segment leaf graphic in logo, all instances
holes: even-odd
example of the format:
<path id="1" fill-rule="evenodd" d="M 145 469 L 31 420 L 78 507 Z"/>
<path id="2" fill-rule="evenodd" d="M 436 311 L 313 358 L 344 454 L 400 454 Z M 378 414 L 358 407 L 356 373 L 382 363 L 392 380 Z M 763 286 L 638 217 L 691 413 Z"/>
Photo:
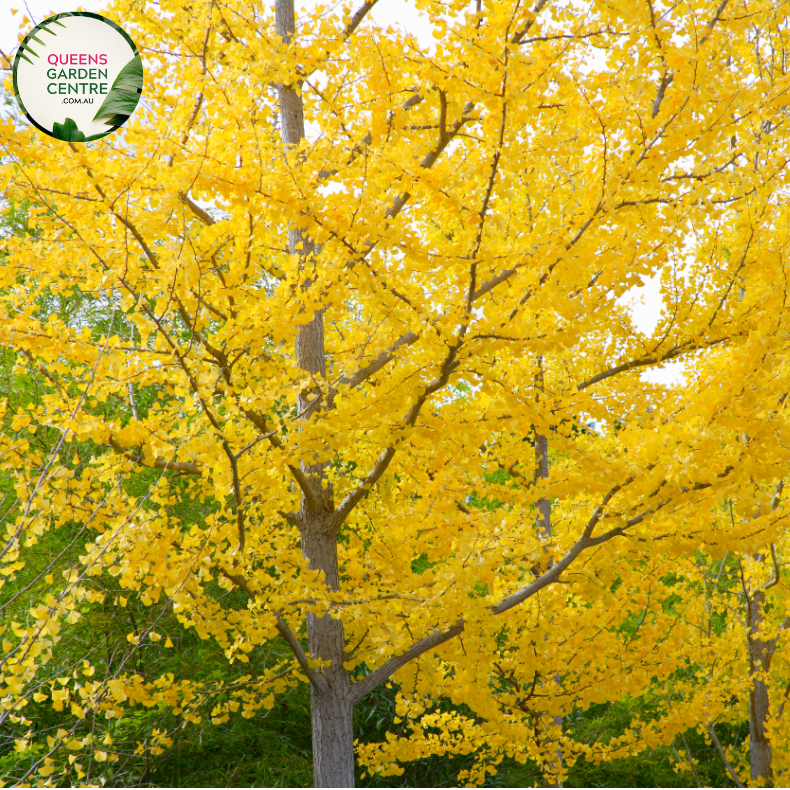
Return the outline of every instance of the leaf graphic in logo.
<path id="1" fill-rule="evenodd" d="M 123 124 L 128 118 L 129 116 L 125 114 L 116 114 L 111 118 L 104 123 L 115 126 Z"/>
<path id="2" fill-rule="evenodd" d="M 56 122 L 53 125 L 52 135 L 57 139 L 72 142 L 82 142 L 86 139 L 84 133 L 79 130 L 74 120 L 67 117 L 62 125 Z"/>
<path id="3" fill-rule="evenodd" d="M 35 65 L 33 61 L 23 53 L 28 52 L 38 59 L 39 55 L 33 50 L 28 43 L 28 40 L 32 40 L 45 47 L 46 43 L 34 34 L 37 31 L 45 31 L 56 37 L 57 34 L 50 30 L 44 25 L 47 23 L 42 23 L 33 30 L 26 38 L 20 50 L 20 57 L 32 65 Z"/>
<path id="4" fill-rule="evenodd" d="M 114 116 L 105 122 L 111 125 L 120 125 L 131 115 L 138 103 L 143 84 L 143 71 L 141 59 L 138 55 L 130 60 L 121 70 L 114 82 L 109 93 L 94 117 L 94 121 L 103 116 Z"/>
<path id="5" fill-rule="evenodd" d="M 143 70 L 140 56 L 138 55 L 130 60 L 121 70 L 115 80 L 112 87 L 127 86 L 131 88 L 141 90 L 143 86 Z"/>

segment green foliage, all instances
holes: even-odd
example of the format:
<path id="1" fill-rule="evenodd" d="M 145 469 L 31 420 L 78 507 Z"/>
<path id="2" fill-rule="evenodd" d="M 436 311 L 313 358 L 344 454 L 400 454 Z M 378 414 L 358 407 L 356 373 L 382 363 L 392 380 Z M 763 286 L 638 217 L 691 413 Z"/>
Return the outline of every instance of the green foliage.
<path id="1" fill-rule="evenodd" d="M 85 141 L 85 134 L 78 129 L 76 123 L 73 119 L 67 117 L 62 124 L 55 122 L 53 125 L 52 135 L 57 139 L 70 142 L 81 142 Z"/>

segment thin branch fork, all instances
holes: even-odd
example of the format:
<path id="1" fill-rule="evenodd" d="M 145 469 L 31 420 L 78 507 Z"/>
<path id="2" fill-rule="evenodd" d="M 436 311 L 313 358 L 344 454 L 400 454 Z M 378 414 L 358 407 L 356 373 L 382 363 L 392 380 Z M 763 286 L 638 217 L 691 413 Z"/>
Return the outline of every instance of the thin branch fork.
<path id="1" fill-rule="evenodd" d="M 323 691 L 326 687 L 326 680 L 310 666 L 308 659 L 301 645 L 293 632 L 288 626 L 283 619 L 280 611 L 275 612 L 276 626 L 278 631 L 288 644 L 301 668 L 312 685 L 317 689 Z"/>
<path id="2" fill-rule="evenodd" d="M 397 450 L 391 445 L 383 451 L 373 468 L 350 494 L 343 501 L 335 511 L 334 517 L 336 524 L 342 524 L 358 503 L 370 489 L 381 477 L 388 467 Z M 452 373 L 460 364 L 457 358 L 461 345 L 461 341 L 450 348 L 437 377 L 434 381 L 427 385 L 423 392 L 412 405 L 403 422 L 404 426 L 413 427 L 423 406 L 429 397 L 447 384 Z"/>
<path id="3" fill-rule="evenodd" d="M 357 10 L 352 16 L 343 32 L 344 39 L 350 37 L 355 31 L 370 11 L 376 4 L 379 0 L 366 0 Z"/>
<path id="4" fill-rule="evenodd" d="M 308 658 L 294 633 L 283 619 L 281 610 L 277 610 L 274 614 L 278 631 L 289 646 L 301 668 L 311 684 L 322 690 L 326 687 L 324 678 L 309 665 Z M 239 574 L 234 574 L 223 568 L 216 568 L 222 575 L 245 592 L 253 601 L 259 597 L 244 577 Z"/>
<path id="5" fill-rule="evenodd" d="M 282 441 L 275 431 L 270 429 L 264 416 L 252 410 L 240 405 L 241 411 L 263 435 L 261 438 L 267 438 L 273 447 L 281 451 L 285 449 Z M 317 507 L 317 499 L 307 476 L 299 467 L 288 463 L 287 467 L 303 494 L 310 507 Z M 294 518 L 292 513 L 286 519 L 298 526 L 298 522 Z M 248 448 L 243 448 L 241 452 Z"/>
<path id="6" fill-rule="evenodd" d="M 372 135 L 369 131 L 352 149 L 346 161 L 345 166 L 347 167 L 351 165 L 372 141 Z M 424 97 L 418 92 L 416 92 L 400 105 L 400 110 L 406 112 L 424 101 Z M 325 180 L 334 176 L 339 172 L 339 168 L 323 168 L 316 177 L 319 181 Z M 314 86 L 308 83 L 319 96 L 324 97 Z M 392 122 L 392 118 L 390 118 L 390 123 Z"/>
<path id="7" fill-rule="evenodd" d="M 95 189 L 106 203 L 110 212 L 135 238 L 150 264 L 156 271 L 160 270 L 159 261 L 135 225 L 114 208 L 115 201 L 110 201 L 104 190 L 96 180 L 89 166 L 85 166 L 85 170 L 91 179 Z M 198 395 L 203 411 L 215 429 L 220 430 L 219 424 L 201 395 L 195 379 L 178 350 L 177 346 L 151 308 L 143 304 L 142 308 L 146 314 L 154 323 L 171 348 L 173 354 L 189 379 L 192 390 Z M 227 359 L 221 351 L 213 347 L 196 328 L 197 313 L 194 320 L 191 319 L 180 297 L 175 292 L 175 281 L 170 295 L 177 305 L 177 311 L 190 333 L 190 345 L 195 338 L 223 368 L 227 365 Z M 122 275 L 119 280 L 133 297 L 139 301 L 140 296 Z M 78 154 L 78 148 L 72 143 L 68 143 L 73 152 Z M 107 264 L 101 261 L 106 269 Z"/>
<path id="8" fill-rule="evenodd" d="M 124 215 L 115 209 L 115 201 L 111 201 L 102 187 L 96 180 L 90 167 L 84 166 L 85 171 L 92 180 L 94 188 L 105 202 L 110 212 L 132 235 L 139 245 L 150 264 L 156 271 L 160 270 L 159 261 L 136 226 Z M 196 327 L 196 320 L 192 320 L 181 299 L 175 292 L 170 295 L 176 303 L 178 312 L 191 334 L 221 365 L 227 361 L 222 353 L 211 345 Z M 200 212 L 210 219 L 206 213 L 190 200 L 187 204 L 191 210 L 198 212 L 197 216 L 201 216 Z M 131 294 L 138 298 L 134 290 L 126 282 L 123 277 L 119 279 Z M 77 154 L 78 150 L 73 143 L 69 143 L 70 148 Z M 156 319 L 154 315 L 150 315 L 158 327 L 162 332 L 160 324 Z M 214 422 L 204 404 L 204 409 L 210 420 Z M 184 193 L 179 194 L 180 199 L 188 199 Z M 175 345 L 168 338 L 170 345 Z"/>
<path id="9" fill-rule="evenodd" d="M 547 4 L 548 0 L 538 0 L 531 13 L 531 17 L 526 21 L 522 29 L 515 34 L 511 40 L 511 43 L 516 44 L 521 44 L 536 20 L 536 16 L 543 8 Z"/>
<path id="10" fill-rule="evenodd" d="M 471 118 L 471 113 L 475 105 L 470 101 L 464 106 L 460 118 L 453 122 L 450 127 L 441 129 L 438 143 L 435 148 L 425 155 L 419 167 L 426 170 L 431 168 L 444 150 L 455 137 L 461 129 Z M 397 197 L 386 211 L 384 217 L 385 222 L 394 219 L 404 207 L 411 197 L 410 192 L 404 192 Z M 365 246 L 363 255 L 367 255 L 375 246 L 375 242 L 368 242 Z"/>
<path id="11" fill-rule="evenodd" d="M 206 211 L 195 203 L 186 192 L 180 191 L 178 195 L 180 201 L 189 208 L 191 212 L 207 226 L 211 226 L 216 224 L 216 220 Z M 267 272 L 278 279 L 282 280 L 286 279 L 286 275 L 278 266 L 268 265 L 265 268 Z M 204 302 L 207 308 L 217 313 L 216 309 Z"/>
<path id="12" fill-rule="evenodd" d="M 653 105 L 651 118 L 655 119 L 659 113 L 661 105 L 665 96 L 666 91 L 674 80 L 674 76 L 672 72 L 666 71 L 662 76 L 656 96 Z"/>
<path id="13" fill-rule="evenodd" d="M 395 352 L 402 347 L 412 345 L 419 339 L 419 335 L 412 331 L 410 331 L 404 335 L 383 351 L 372 361 L 349 376 L 344 376 L 339 382 L 341 385 L 352 388 L 362 383 L 384 367 L 395 358 Z M 338 391 L 335 389 L 331 389 L 330 396 Z"/>
<path id="14" fill-rule="evenodd" d="M 709 349 L 733 339 L 736 335 L 716 339 L 708 342 L 688 341 L 675 346 L 663 354 L 654 354 L 634 360 L 630 360 L 607 370 L 603 371 L 576 385 L 579 392 L 597 383 L 620 373 L 647 366 L 670 361 L 690 352 L 705 349 Z"/>
<path id="15" fill-rule="evenodd" d="M 660 81 L 656 97 L 653 104 L 652 113 L 652 118 L 655 119 L 658 115 L 667 90 L 674 80 L 674 73 L 668 70 L 665 70 Z M 719 20 L 727 5 L 730 0 L 722 0 L 714 16 L 708 24 L 702 37 L 699 43 L 698 49 L 704 45 Z"/>
<path id="16" fill-rule="evenodd" d="M 708 24 L 704 34 L 700 41 L 700 47 L 704 44 L 712 33 L 713 29 L 720 19 L 730 0 L 722 0 L 714 16 Z"/>
<path id="17" fill-rule="evenodd" d="M 150 463 L 145 461 L 142 452 L 129 449 L 122 446 L 114 437 L 110 436 L 107 442 L 112 449 L 127 458 L 140 465 L 155 468 L 200 476 L 202 472 L 200 468 L 196 463 L 188 462 L 168 461 L 162 458 L 156 458 Z"/>

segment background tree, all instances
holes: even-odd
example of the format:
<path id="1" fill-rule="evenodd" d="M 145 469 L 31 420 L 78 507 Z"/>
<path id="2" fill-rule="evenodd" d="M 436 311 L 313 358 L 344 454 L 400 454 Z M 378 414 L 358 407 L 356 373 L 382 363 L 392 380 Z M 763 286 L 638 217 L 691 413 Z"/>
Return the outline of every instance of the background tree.
<path id="1" fill-rule="evenodd" d="M 82 574 L 106 573 L 156 611 L 171 605 L 182 624 L 219 644 L 230 662 L 252 663 L 252 675 L 212 715 L 253 715 L 299 679 L 310 683 L 315 784 L 346 787 L 354 783 L 354 707 L 393 676 L 402 688 L 401 706 L 419 716 L 438 689 L 470 709 L 467 718 L 426 716 L 425 728 L 454 720 L 450 747 L 538 762 L 558 782 L 566 769 L 557 759 L 558 717 L 621 693 L 605 670 L 622 651 L 617 588 L 645 567 L 660 571 L 660 556 L 714 546 L 755 552 L 782 531 L 783 515 L 768 509 L 736 530 L 712 525 L 708 513 L 721 499 L 776 484 L 788 462 L 782 408 L 787 375 L 770 360 L 786 351 L 783 280 L 786 254 L 784 72 L 761 68 L 768 35 L 780 57 L 784 33 L 778 3 L 687 2 L 667 9 L 650 4 L 536 2 L 418 2 L 440 36 L 432 49 L 397 31 L 381 31 L 367 18 L 375 3 L 296 12 L 291 1 L 274 6 L 213 2 L 116 3 L 109 12 L 130 30 L 146 59 L 146 103 L 117 136 L 86 145 L 61 143 L 5 122 L 0 131 L 6 193 L 32 201 L 37 234 L 6 239 L 0 341 L 50 382 L 40 403 L 17 406 L 10 430 L 48 428 L 101 449 L 65 487 L 48 478 L 36 530 L 58 530 L 88 501 L 95 536 L 78 559 Z M 132 701 L 183 713 L 196 700 L 194 687 L 129 671 L 89 687 L 73 679 L 41 693 L 113 719 Z M 637 330 L 621 296 L 658 272 L 667 311 L 651 336 Z M 12 662 L 1 679 L 4 705 L 19 718 L 35 668 Z M 367 770 L 388 772 L 424 752 L 399 740 L 365 756 Z M 103 327 L 37 307 L 82 294 L 108 317 Z M 641 379 L 643 370 L 680 359 L 692 360 L 685 385 L 670 391 Z M 292 655 L 264 666 L 250 656 L 279 633 Z M 39 459 L 10 451 L 2 458 L 8 473 L 30 479 Z M 13 580 L 25 548 L 12 522 L 7 577 Z M 156 475 L 144 497 L 121 482 L 141 467 Z M 183 500 L 212 504 L 190 525 L 173 510 Z M 612 427 L 599 434 L 579 434 L 579 414 Z M 53 619 L 52 602 L 29 613 L 45 630 Z M 129 632 L 132 646 L 154 638 L 155 626 Z M 565 665 L 546 658 L 548 644 L 565 644 Z M 592 665 L 581 656 L 593 632 L 599 642 Z M 56 770 L 40 756 L 29 767 L 41 776 Z M 21 624 L 10 628 L 14 640 L 37 641 Z M 548 692 L 521 700 L 526 683 Z M 670 672 L 677 658 L 667 650 L 660 672 Z M 479 782 L 488 768 L 481 763 L 466 779 Z"/>

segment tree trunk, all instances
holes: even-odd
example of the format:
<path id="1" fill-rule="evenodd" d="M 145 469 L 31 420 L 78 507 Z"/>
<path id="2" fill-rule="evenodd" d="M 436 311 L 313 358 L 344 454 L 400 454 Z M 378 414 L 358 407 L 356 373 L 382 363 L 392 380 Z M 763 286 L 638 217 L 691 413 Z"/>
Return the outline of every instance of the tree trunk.
<path id="1" fill-rule="evenodd" d="M 353 717 L 354 706 L 351 695 L 351 680 L 343 664 L 345 657 L 345 639 L 343 622 L 327 613 L 320 617 L 308 612 L 307 625 L 310 657 L 330 663 L 319 670 L 321 685 L 312 684 L 311 701 L 314 787 L 354 787 L 354 750 Z M 304 527 L 302 531 L 303 554 L 309 561 L 310 568 L 324 571 L 326 585 L 335 591 L 339 586 L 336 529 L 332 520 L 326 517 L 322 519 L 306 511 L 303 505 Z"/>
<path id="2" fill-rule="evenodd" d="M 324 692 L 312 687 L 312 731 L 314 788 L 354 788 L 355 779 L 354 741 L 353 728 L 353 705 L 350 699 L 350 682 L 345 687 L 330 685 Z"/>
<path id="3" fill-rule="evenodd" d="M 345 658 L 345 639 L 342 621 L 327 613 L 320 617 L 313 613 L 307 613 L 307 627 L 310 658 L 322 660 L 323 664 L 317 673 L 319 683 L 311 683 L 311 703 L 314 787 L 354 787 L 353 703 L 350 677 L 343 665 Z M 316 459 L 315 463 L 301 463 L 308 491 L 303 491 L 300 515 L 300 529 L 303 553 L 311 569 L 323 571 L 325 584 L 335 592 L 339 587 L 337 541 L 338 523 L 335 515 L 332 486 L 326 479 L 327 462 Z M 296 358 L 300 367 L 317 379 L 326 377 L 326 358 L 324 340 L 324 309 L 319 309 L 306 323 L 300 326 L 295 345 Z M 303 99 L 295 85 L 278 85 L 282 137 L 286 153 L 305 138 Z M 294 0 L 275 0 L 275 18 L 278 34 L 288 42 L 295 32 Z M 309 388 L 297 394 L 298 410 L 303 420 L 318 419 L 323 406 L 320 388 Z M 290 253 L 299 255 L 301 265 L 316 251 L 312 240 L 299 230 L 291 227 L 288 234 Z M 311 284 L 308 279 L 302 286 L 307 290 Z"/>
<path id="4" fill-rule="evenodd" d="M 551 503 L 548 498 L 542 497 L 537 500 L 536 507 L 536 525 L 539 538 L 547 544 L 551 541 L 553 535 L 551 517 Z M 536 433 L 535 442 L 536 479 L 547 479 L 549 475 L 548 439 L 545 435 Z M 548 765 L 550 776 L 543 779 L 546 787 L 563 788 L 563 782 L 559 781 L 556 775 L 563 767 L 563 755 L 561 747 L 558 743 L 554 758 Z M 550 550 L 549 545 L 544 545 L 544 554 L 548 555 L 546 559 L 540 562 L 540 571 L 544 572 L 553 566 L 553 559 L 549 554 Z M 542 392 L 543 386 L 543 358 L 539 356 L 539 365 L 538 390 Z M 561 716 L 553 716 L 552 725 L 562 730 L 563 720 Z M 560 677 L 555 676 L 556 683 L 560 684 Z"/>
<path id="5" fill-rule="evenodd" d="M 325 683 L 322 687 L 312 686 L 311 693 L 312 733 L 314 781 L 314 787 L 354 787 L 355 775 L 353 720 L 354 705 L 351 699 L 351 680 L 343 665 L 345 641 L 342 621 L 333 619 L 329 613 L 320 618 L 311 613 L 307 620 L 310 655 L 332 663 L 319 673 Z M 336 568 L 336 550 L 334 556 Z"/>
<path id="6" fill-rule="evenodd" d="M 764 620 L 765 594 L 764 590 L 757 590 L 751 594 L 748 601 L 749 619 L 749 642 L 752 683 L 750 694 L 750 774 L 753 781 L 760 781 L 764 787 L 774 787 L 774 781 L 772 759 L 772 748 L 766 732 L 766 727 L 769 715 L 769 693 L 766 681 L 776 640 L 766 642 L 758 638 L 757 634 Z"/>

